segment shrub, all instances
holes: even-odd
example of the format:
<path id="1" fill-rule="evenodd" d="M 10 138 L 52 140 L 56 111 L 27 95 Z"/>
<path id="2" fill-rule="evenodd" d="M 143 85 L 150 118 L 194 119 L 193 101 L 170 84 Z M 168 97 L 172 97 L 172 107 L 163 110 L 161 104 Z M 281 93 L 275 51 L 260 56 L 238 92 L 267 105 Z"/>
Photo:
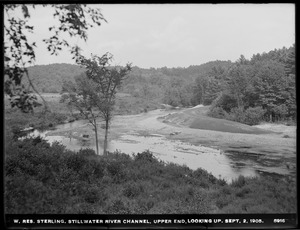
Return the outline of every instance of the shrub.
<path id="1" fill-rule="evenodd" d="M 142 198 L 138 199 L 138 205 L 142 211 L 143 212 L 144 210 L 144 214 L 145 213 L 150 210 L 150 209 L 154 207 L 155 203 L 155 199 L 151 197 L 146 197 L 148 198 Z"/>
<path id="2" fill-rule="evenodd" d="M 29 177 L 26 177 L 22 175 L 17 176 L 19 177 L 9 178 L 9 182 L 6 187 L 6 209 L 7 213 L 16 214 L 25 214 L 48 213 L 61 213 L 61 210 L 63 210 L 63 203 L 67 201 L 66 193 L 47 186 L 42 182 Z"/>
<path id="3" fill-rule="evenodd" d="M 228 113 L 226 118 L 229 120 L 235 121 L 237 122 L 244 123 L 245 119 L 244 108 L 240 107 L 235 107 L 231 109 L 229 113 Z"/>
<path id="4" fill-rule="evenodd" d="M 78 173 L 80 177 L 80 179 L 89 181 L 89 182 L 93 179 L 101 179 L 104 175 L 104 165 L 97 161 L 93 160 L 90 160 L 85 163 L 85 164 Z"/>
<path id="5" fill-rule="evenodd" d="M 231 195 L 233 193 L 234 189 L 231 187 L 227 185 L 228 186 L 224 186 L 220 191 L 220 196 L 225 195 Z"/>
<path id="6" fill-rule="evenodd" d="M 93 149 L 89 148 L 84 148 L 86 149 L 80 149 L 78 153 L 79 154 L 87 156 L 92 156 L 96 155 L 96 153 Z"/>
<path id="7" fill-rule="evenodd" d="M 250 107 L 245 110 L 244 108 L 240 107 L 236 107 L 232 109 L 231 108 L 230 114 L 229 112 L 226 116 L 226 119 L 242 123 L 250 125 L 256 125 L 260 123 L 264 116 L 266 111 L 260 107 Z"/>
<path id="8" fill-rule="evenodd" d="M 125 164 L 124 164 L 120 161 L 110 161 L 107 165 L 107 171 L 110 175 L 112 177 L 113 181 L 117 183 L 121 183 L 126 181 L 126 174 L 127 176 L 125 169 Z"/>
<path id="9" fill-rule="evenodd" d="M 135 155 L 134 156 L 135 161 L 142 161 L 151 163 L 158 162 L 157 158 L 148 150 L 145 151 L 141 153 L 138 153 Z"/>
<path id="10" fill-rule="evenodd" d="M 208 116 L 216 118 L 223 119 L 227 117 L 228 116 L 226 111 L 224 110 L 220 107 L 210 107 L 210 108 L 207 113 Z"/>
<path id="11" fill-rule="evenodd" d="M 210 207 L 210 200 L 211 200 L 207 191 L 201 189 L 201 190 L 198 189 L 194 194 L 190 202 L 190 205 L 188 213 L 193 214 L 205 214 L 209 213 Z"/>
<path id="12" fill-rule="evenodd" d="M 87 190 L 85 194 L 84 193 L 84 198 L 86 202 L 91 203 L 95 203 L 99 200 L 101 196 L 100 191 L 98 187 L 94 185 L 87 187 Z"/>
<path id="13" fill-rule="evenodd" d="M 97 178 L 103 178 L 105 169 L 105 162 L 101 161 L 92 160 L 91 162 L 93 169 L 93 175 Z"/>
<path id="14" fill-rule="evenodd" d="M 166 178 L 167 178 L 171 181 L 179 181 L 186 180 L 187 176 L 190 174 L 190 170 L 188 167 L 179 165 L 174 163 L 169 163 L 163 168 L 165 169 L 163 173 L 164 173 Z"/>
<path id="15" fill-rule="evenodd" d="M 22 132 L 21 129 L 22 129 L 21 126 L 15 125 L 14 124 L 11 128 L 11 131 L 14 139 L 16 139 L 26 136 L 27 134 L 26 132 Z"/>
<path id="16" fill-rule="evenodd" d="M 250 125 L 258 125 L 261 121 L 262 120 L 264 115 L 266 111 L 261 107 L 249 107 L 249 108 L 245 110 L 245 116 L 243 124 L 244 123 Z"/>
<path id="17" fill-rule="evenodd" d="M 204 184 L 210 185 L 208 184 L 213 184 L 217 183 L 217 181 L 218 179 L 212 175 L 213 174 L 207 172 L 206 170 L 199 168 L 198 169 L 194 171 L 192 175 L 193 175 L 193 177 L 197 179 L 205 182 Z"/>
<path id="18" fill-rule="evenodd" d="M 85 195 L 87 191 L 90 186 L 90 183 L 86 182 L 88 181 L 79 180 L 77 181 L 73 181 L 68 185 L 71 187 L 73 195 L 81 197 L 85 197 L 83 196 Z"/>
<path id="19" fill-rule="evenodd" d="M 225 179 L 217 179 L 217 184 L 221 186 L 223 186 L 227 185 L 227 183 Z"/>
<path id="20" fill-rule="evenodd" d="M 107 212 L 105 213 L 112 214 L 130 214 L 130 210 L 129 209 L 124 203 L 121 199 L 117 199 L 112 201 L 110 206 L 107 207 L 105 211 Z"/>
<path id="21" fill-rule="evenodd" d="M 241 188 L 241 189 L 237 191 L 236 196 L 239 197 L 243 198 L 245 195 L 250 193 L 251 191 L 252 190 L 248 187 L 245 187 Z"/>
<path id="22" fill-rule="evenodd" d="M 236 99 L 235 99 L 230 95 L 225 92 L 223 92 L 213 101 L 212 105 L 212 109 L 215 108 L 219 107 L 220 108 L 227 113 L 230 112 L 231 109 L 235 107 L 237 107 L 237 103 Z"/>
<path id="23" fill-rule="evenodd" d="M 83 155 L 77 154 L 71 154 L 68 158 L 66 162 L 67 166 L 68 167 L 77 172 L 79 172 L 87 162 L 88 161 Z"/>
<path id="24" fill-rule="evenodd" d="M 232 196 L 228 196 L 229 195 L 225 196 L 221 196 L 216 199 L 216 206 L 221 209 L 233 202 L 234 198 L 233 200 Z"/>
<path id="25" fill-rule="evenodd" d="M 111 161 L 107 166 L 107 171 L 112 175 L 110 176 L 115 176 L 121 173 L 122 167 L 120 163 L 118 162 Z"/>
<path id="26" fill-rule="evenodd" d="M 240 188 L 244 186 L 246 182 L 246 180 L 244 176 L 243 175 L 239 175 L 239 177 L 237 179 L 233 180 L 232 181 L 231 185 L 232 187 L 236 187 Z"/>
<path id="27" fill-rule="evenodd" d="M 276 114 L 274 115 L 280 117 L 278 118 L 283 118 L 288 116 L 288 110 L 289 110 L 287 106 L 288 105 L 282 104 L 280 105 L 279 105 L 273 108 L 273 112 Z"/>
<path id="28" fill-rule="evenodd" d="M 131 184 L 126 184 L 124 189 L 123 190 L 123 195 L 129 198 L 133 198 L 139 196 L 142 191 L 143 193 L 143 187 L 136 183 L 129 183 Z"/>

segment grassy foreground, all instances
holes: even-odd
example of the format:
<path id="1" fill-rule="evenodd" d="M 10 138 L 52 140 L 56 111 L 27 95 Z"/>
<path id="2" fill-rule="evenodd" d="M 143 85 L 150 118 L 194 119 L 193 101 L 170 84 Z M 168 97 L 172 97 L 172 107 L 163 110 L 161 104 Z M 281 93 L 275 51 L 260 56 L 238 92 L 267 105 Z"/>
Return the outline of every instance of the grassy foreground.
<path id="1" fill-rule="evenodd" d="M 187 167 L 173 164 L 166 164 L 158 160 L 148 151 L 138 153 L 133 157 L 119 152 L 111 153 L 107 156 L 97 156 L 94 151 L 89 149 L 76 152 L 66 150 L 64 146 L 57 143 L 51 145 L 39 138 L 16 140 L 7 139 L 6 144 L 5 171 L 5 212 L 9 214 L 65 214 L 69 213 L 76 214 L 182 214 L 192 213 L 196 214 L 205 213 L 296 213 L 296 184 L 291 180 L 267 177 L 263 178 L 248 178 L 240 177 L 231 184 L 216 178 L 203 169 L 192 170 Z"/>

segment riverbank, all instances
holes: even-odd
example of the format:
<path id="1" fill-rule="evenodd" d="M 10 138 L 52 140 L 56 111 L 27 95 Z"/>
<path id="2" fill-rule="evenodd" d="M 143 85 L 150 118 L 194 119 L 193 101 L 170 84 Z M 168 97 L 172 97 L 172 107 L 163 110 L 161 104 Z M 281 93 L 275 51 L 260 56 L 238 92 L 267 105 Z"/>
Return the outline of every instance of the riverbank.
<path id="1" fill-rule="evenodd" d="M 93 131 L 87 121 L 81 120 L 56 126 L 54 130 L 47 130 L 45 136 L 55 141 L 66 140 L 70 147 L 78 146 L 78 151 L 72 151 L 57 143 L 51 145 L 40 138 L 14 140 L 6 139 L 5 175 L 5 207 L 6 213 L 91 214 L 148 214 L 237 213 L 296 213 L 295 201 L 296 197 L 295 168 L 292 167 L 296 157 L 294 148 L 295 138 L 287 138 L 276 132 L 265 134 L 242 134 L 190 128 L 182 123 L 163 122 L 163 118 L 170 113 L 187 112 L 202 112 L 189 109 L 175 110 L 159 109 L 134 115 L 117 116 L 113 118 L 109 135 L 110 143 L 117 141 L 128 144 L 129 149 L 121 148 L 116 152 L 113 148 L 108 156 L 96 156 L 94 150 L 80 150 L 82 145 L 71 139 L 78 135 L 89 135 L 90 147 L 95 144 Z M 239 176 L 230 183 L 221 178 L 229 169 L 237 175 L 243 175 L 249 168 L 257 172 L 262 172 L 261 176 L 252 178 Z M 220 169 L 220 178 L 203 169 L 207 164 L 214 169 Z M 181 165 L 185 160 L 192 162 L 196 168 Z M 288 169 L 284 164 L 289 154 L 292 162 Z M 152 153 L 144 150 L 145 143 L 154 148 Z M 100 128 L 101 141 L 102 143 L 104 131 Z M 280 148 L 286 148 L 286 152 L 281 152 Z M 143 147 L 141 151 L 132 150 Z M 66 135 L 73 133 L 70 138 Z"/>
<path id="2" fill-rule="evenodd" d="M 268 173 L 295 177 L 296 173 L 296 138 L 295 140 L 296 127 L 291 127 L 279 130 L 263 129 L 259 127 L 247 127 L 248 130 L 259 130 L 259 134 L 230 132 L 190 128 L 187 123 L 191 121 L 181 118 L 186 118 L 182 114 L 202 116 L 201 121 L 207 121 L 203 110 L 207 108 L 198 108 L 196 109 L 188 109 L 172 110 L 160 109 L 134 115 L 115 116 L 112 121 L 109 133 L 110 151 L 122 150 L 129 154 L 148 149 L 152 150 L 158 157 L 169 162 L 183 163 L 193 168 L 197 168 L 197 161 L 199 167 L 203 167 L 201 162 L 205 162 L 205 156 L 197 153 L 206 152 L 205 148 L 211 149 L 210 152 L 219 151 L 220 154 L 225 154 L 230 160 L 226 161 L 216 158 L 216 162 L 219 161 L 226 165 L 231 165 L 231 168 L 242 175 L 253 175 L 252 170 L 258 173 Z M 67 139 L 67 135 L 71 132 L 73 134 L 89 135 L 89 146 L 95 146 L 94 133 L 88 123 L 81 122 L 78 126 L 77 121 L 72 125 L 66 125 L 48 133 L 49 136 L 64 136 L 66 139 L 66 144 L 72 146 L 81 142 L 71 142 Z M 100 138 L 99 143 L 101 148 L 103 141 L 104 129 L 99 129 Z M 233 128 L 239 129 L 242 124 L 235 122 L 231 122 Z M 172 121 L 165 119 L 171 116 L 175 119 Z M 177 146 L 185 146 L 184 149 L 179 150 Z M 199 158 L 190 158 L 190 156 L 196 157 L 197 154 Z M 211 170 L 215 171 L 213 167 L 218 168 L 212 165 Z M 223 120 L 217 119 L 220 123 Z M 179 154 L 180 151 L 186 154 Z M 288 139 L 286 135 L 290 135 Z M 76 138 L 75 135 L 71 138 Z"/>
<path id="3" fill-rule="evenodd" d="M 246 178 L 241 176 L 230 184 L 213 176 L 203 169 L 192 170 L 188 167 L 159 161 L 152 153 L 146 151 L 136 154 L 133 158 L 119 152 L 111 153 L 107 156 L 97 156 L 93 150 L 81 150 L 77 152 L 73 152 L 58 144 L 50 145 L 41 139 L 37 138 L 16 141 L 8 145 L 6 150 L 5 185 L 5 214 L 26 214 L 30 213 L 49 214 L 196 214 L 235 213 L 296 213 L 296 183 L 288 179 L 268 176 L 259 178 Z"/>

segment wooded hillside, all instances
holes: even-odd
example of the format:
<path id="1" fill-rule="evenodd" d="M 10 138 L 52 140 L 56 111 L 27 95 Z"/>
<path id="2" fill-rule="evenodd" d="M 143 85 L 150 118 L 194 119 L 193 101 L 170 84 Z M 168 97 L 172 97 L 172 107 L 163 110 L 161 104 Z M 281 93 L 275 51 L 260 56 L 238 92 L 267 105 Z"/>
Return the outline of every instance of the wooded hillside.
<path id="1" fill-rule="evenodd" d="M 256 54 L 249 60 L 242 55 L 236 62 L 226 61 L 213 61 L 203 64 L 190 66 L 186 68 L 166 68 L 168 67 L 144 69 L 134 66 L 128 78 L 124 83 L 120 93 L 130 93 L 133 97 L 142 98 L 146 100 L 169 104 L 173 106 L 194 106 L 200 104 L 208 105 L 212 104 L 209 115 L 219 118 L 224 118 L 250 124 L 255 124 L 261 120 L 271 120 L 296 119 L 295 82 L 295 46 L 288 48 L 275 49 L 267 53 Z M 78 66 L 69 64 L 50 64 L 52 65 L 35 66 L 29 68 L 29 73 L 34 83 L 39 91 L 45 93 L 60 93 L 64 85 L 69 81 L 74 81 L 74 77 L 82 73 L 84 70 Z"/>

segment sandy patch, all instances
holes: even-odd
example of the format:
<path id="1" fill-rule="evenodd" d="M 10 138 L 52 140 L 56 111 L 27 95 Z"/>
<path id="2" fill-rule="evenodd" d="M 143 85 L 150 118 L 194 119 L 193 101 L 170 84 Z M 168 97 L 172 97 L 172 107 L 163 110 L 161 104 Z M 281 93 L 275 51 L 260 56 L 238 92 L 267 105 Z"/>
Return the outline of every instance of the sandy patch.
<path id="1" fill-rule="evenodd" d="M 262 124 L 254 126 L 255 127 L 262 129 L 263 129 L 275 132 L 281 133 L 281 136 L 287 135 L 292 138 L 296 138 L 296 134 L 297 128 L 296 126 L 289 126 L 281 124 L 266 123 L 262 123 Z"/>

